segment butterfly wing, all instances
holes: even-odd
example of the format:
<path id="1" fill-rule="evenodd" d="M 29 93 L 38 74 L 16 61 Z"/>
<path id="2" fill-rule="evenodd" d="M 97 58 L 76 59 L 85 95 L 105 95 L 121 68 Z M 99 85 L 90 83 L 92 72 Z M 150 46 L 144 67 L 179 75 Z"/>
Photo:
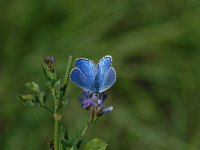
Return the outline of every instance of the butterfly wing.
<path id="1" fill-rule="evenodd" d="M 99 62 L 97 65 L 96 71 L 95 86 L 96 91 L 100 93 L 105 91 L 111 87 L 116 81 L 116 74 L 114 70 L 115 69 L 111 67 L 112 63 L 112 57 L 108 55 L 108 56 L 103 57 Z"/>
<path id="2" fill-rule="evenodd" d="M 86 89 L 90 88 L 89 87 L 89 85 L 88 85 L 86 76 L 82 73 L 80 69 L 76 68 L 72 70 L 70 74 L 70 78 L 72 82 L 73 82 L 81 88 Z"/>
<path id="3" fill-rule="evenodd" d="M 110 67 L 104 79 L 102 85 L 101 83 L 101 88 L 99 90 L 100 93 L 107 90 L 108 89 L 116 82 L 116 75 L 115 71 L 113 67 Z"/>
<path id="4" fill-rule="evenodd" d="M 81 58 L 76 60 L 76 68 L 71 71 L 70 78 L 72 81 L 73 82 L 79 86 L 80 87 L 86 90 L 90 91 L 94 91 L 95 75 L 95 67 L 94 63 L 91 60 L 87 59 Z"/>

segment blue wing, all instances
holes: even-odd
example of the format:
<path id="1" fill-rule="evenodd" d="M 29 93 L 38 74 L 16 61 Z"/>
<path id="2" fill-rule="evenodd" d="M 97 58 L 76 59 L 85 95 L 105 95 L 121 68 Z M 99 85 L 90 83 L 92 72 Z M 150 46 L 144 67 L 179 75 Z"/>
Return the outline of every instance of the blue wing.
<path id="1" fill-rule="evenodd" d="M 95 67 L 94 63 L 90 60 L 82 58 L 81 59 L 77 59 L 76 62 L 76 67 L 78 68 L 73 69 L 70 75 L 71 80 L 80 87 L 86 90 L 94 92 L 95 75 Z"/>
<path id="2" fill-rule="evenodd" d="M 70 74 L 70 77 L 71 81 L 72 81 L 80 87 L 84 89 L 88 88 L 88 85 L 86 76 L 82 73 L 80 69 L 76 68 L 72 70 Z"/>
<path id="3" fill-rule="evenodd" d="M 111 87 L 116 81 L 116 75 L 115 71 L 113 67 L 110 67 L 104 79 L 102 84 L 101 85 L 101 86 L 99 90 L 100 93 L 105 91 Z"/>
<path id="4" fill-rule="evenodd" d="M 112 57 L 108 55 L 108 56 L 103 57 L 99 62 L 97 65 L 96 71 L 95 86 L 96 92 L 99 92 L 100 93 L 108 89 L 115 83 L 116 79 L 116 75 L 114 70 L 115 69 L 111 67 L 112 63 Z"/>

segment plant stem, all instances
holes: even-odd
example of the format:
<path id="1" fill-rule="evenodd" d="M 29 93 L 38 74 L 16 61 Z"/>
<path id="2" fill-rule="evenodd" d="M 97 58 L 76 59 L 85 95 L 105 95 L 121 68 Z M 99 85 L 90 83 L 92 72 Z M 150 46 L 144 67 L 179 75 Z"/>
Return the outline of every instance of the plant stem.
<path id="1" fill-rule="evenodd" d="M 57 115 L 59 114 L 55 114 L 54 117 L 54 150 L 59 150 L 59 118 L 57 118 L 58 116 Z"/>
<path id="2" fill-rule="evenodd" d="M 60 115 L 58 107 L 60 102 L 59 99 L 56 98 L 54 91 L 54 90 L 53 88 L 52 94 L 53 94 L 55 106 L 54 107 L 54 150 L 59 150 L 59 123 L 61 118 L 59 117 L 62 115 Z"/>
<path id="3" fill-rule="evenodd" d="M 81 134 L 80 135 L 80 140 L 79 138 L 80 142 L 80 145 L 79 143 L 78 148 L 77 145 L 75 145 L 77 146 L 75 147 L 79 149 L 80 147 L 85 134 L 92 123 L 91 121 L 88 121 L 86 125 L 82 130 Z"/>
<path id="4" fill-rule="evenodd" d="M 52 89 L 52 93 L 54 100 L 54 112 L 55 114 L 58 110 L 59 105 L 60 101 L 59 100 L 55 95 L 55 89 Z"/>
<path id="5" fill-rule="evenodd" d="M 91 123 L 92 122 L 87 122 L 87 123 L 85 127 L 82 132 L 81 137 L 82 140 L 88 128 L 90 127 Z"/>
<path id="6" fill-rule="evenodd" d="M 83 139 L 83 137 L 85 134 L 88 128 L 89 128 L 93 121 L 93 113 L 92 115 L 93 110 L 92 112 L 91 110 L 89 120 L 86 125 L 84 129 L 82 130 L 81 139 Z"/>
<path id="7" fill-rule="evenodd" d="M 60 145 L 59 137 L 59 133 L 61 117 L 62 115 L 61 116 L 62 104 L 62 100 L 64 96 L 66 91 L 69 78 L 70 71 L 71 69 L 72 61 L 72 57 L 70 54 L 68 61 L 66 72 L 64 80 L 64 83 L 62 89 L 62 94 L 58 97 L 56 97 L 55 93 L 55 89 L 52 89 L 52 93 L 54 98 L 54 150 L 59 150 L 59 143 Z"/>
<path id="8" fill-rule="evenodd" d="M 68 62 L 65 75 L 64 80 L 63 91 L 62 96 L 64 96 L 67 88 L 69 77 L 70 72 L 72 64 L 72 57 L 73 56 L 69 55 Z"/>
<path id="9" fill-rule="evenodd" d="M 57 99 L 54 92 L 54 88 L 53 90 L 52 93 L 53 94 L 55 106 L 54 107 L 54 150 L 59 150 L 59 124 L 61 117 L 60 113 L 58 108 L 60 104 L 59 105 L 60 101 L 58 98 Z"/>

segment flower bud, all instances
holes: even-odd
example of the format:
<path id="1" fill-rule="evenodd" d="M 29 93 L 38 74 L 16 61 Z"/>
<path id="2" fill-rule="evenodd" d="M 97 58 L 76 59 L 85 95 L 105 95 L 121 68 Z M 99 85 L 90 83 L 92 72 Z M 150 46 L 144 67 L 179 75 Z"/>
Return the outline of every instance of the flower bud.
<path id="1" fill-rule="evenodd" d="M 56 61 L 55 57 L 51 56 L 45 56 L 44 58 L 44 62 L 47 66 L 50 72 L 54 72 L 55 70 L 55 65 Z"/>

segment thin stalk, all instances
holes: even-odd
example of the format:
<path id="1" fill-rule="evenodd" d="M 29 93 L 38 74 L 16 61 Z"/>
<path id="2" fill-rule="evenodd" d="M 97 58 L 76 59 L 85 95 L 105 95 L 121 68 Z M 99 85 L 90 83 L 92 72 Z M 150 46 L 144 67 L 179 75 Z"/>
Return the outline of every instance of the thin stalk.
<path id="1" fill-rule="evenodd" d="M 72 64 L 72 60 L 73 60 L 71 55 L 69 55 L 68 62 L 65 75 L 64 79 L 64 83 L 63 88 L 62 96 L 64 96 L 67 88 L 69 77 L 70 72 Z"/>
<path id="2" fill-rule="evenodd" d="M 58 110 L 59 103 L 60 101 L 59 100 L 55 95 L 55 89 L 52 89 L 52 93 L 54 100 L 54 112 L 55 114 Z"/>
<path id="3" fill-rule="evenodd" d="M 81 136 L 81 138 L 82 140 L 86 132 L 90 126 L 93 122 L 93 110 L 92 112 L 91 110 L 89 119 L 85 127 L 82 131 Z"/>
<path id="4" fill-rule="evenodd" d="M 86 125 L 82 130 L 81 134 L 80 135 L 80 139 L 78 140 L 82 141 L 84 137 L 84 136 L 92 123 L 92 121 L 88 121 Z M 79 143 L 81 144 L 77 147 L 78 146 L 74 147 L 79 149 L 81 145 L 82 142 Z"/>
<path id="5" fill-rule="evenodd" d="M 59 150 L 59 119 L 57 117 L 53 117 L 55 118 L 54 121 L 54 150 Z"/>
<path id="6" fill-rule="evenodd" d="M 62 89 L 62 94 L 58 97 L 56 97 L 55 93 L 55 89 L 52 90 L 52 92 L 54 99 L 54 106 L 55 104 L 54 111 L 54 150 L 59 150 L 59 133 L 61 117 L 62 115 L 61 116 L 62 104 L 62 99 L 64 96 L 67 88 L 69 77 L 70 72 L 72 63 L 72 57 L 70 54 L 68 61 L 66 72 L 64 80 L 64 83 Z"/>
<path id="7" fill-rule="evenodd" d="M 92 122 L 87 122 L 87 123 L 81 134 L 81 138 L 82 140 L 84 136 L 89 127 L 90 127 L 91 123 Z"/>
<path id="8" fill-rule="evenodd" d="M 54 110 L 54 150 L 59 150 L 59 123 L 60 119 L 58 109 L 59 101 L 55 96 L 54 91 L 51 93 L 53 93 L 55 105 Z"/>

